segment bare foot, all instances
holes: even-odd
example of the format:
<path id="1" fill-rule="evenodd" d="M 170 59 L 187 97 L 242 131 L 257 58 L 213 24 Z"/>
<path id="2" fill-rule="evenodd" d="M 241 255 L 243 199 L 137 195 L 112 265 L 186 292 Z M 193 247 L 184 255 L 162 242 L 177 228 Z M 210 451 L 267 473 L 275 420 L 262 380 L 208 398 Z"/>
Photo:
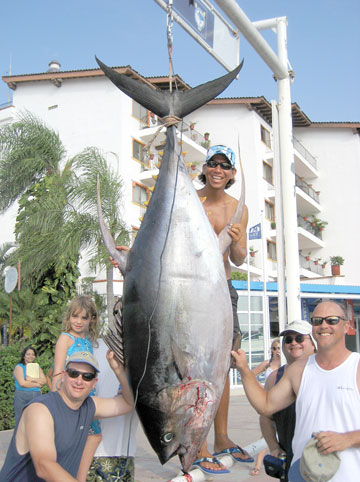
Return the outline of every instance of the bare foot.
<path id="1" fill-rule="evenodd" d="M 212 455 L 208 450 L 203 447 L 203 448 L 198 454 L 198 460 L 204 458 L 209 459 L 206 461 L 201 461 L 199 465 L 207 470 L 216 471 L 226 470 L 227 469 L 219 460 L 219 463 L 215 461 L 211 461 L 214 459 L 213 453 Z"/>

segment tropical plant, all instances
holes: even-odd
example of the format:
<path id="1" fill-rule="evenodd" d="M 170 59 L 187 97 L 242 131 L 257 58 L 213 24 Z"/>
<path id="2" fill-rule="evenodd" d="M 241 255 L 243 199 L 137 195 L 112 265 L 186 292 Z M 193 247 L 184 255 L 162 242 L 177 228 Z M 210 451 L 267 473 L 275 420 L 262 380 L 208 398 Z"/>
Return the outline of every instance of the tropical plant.
<path id="1" fill-rule="evenodd" d="M 330 262 L 332 266 L 339 265 L 343 265 L 344 263 L 344 258 L 340 256 L 331 256 L 330 258 Z"/>
<path id="2" fill-rule="evenodd" d="M 48 128 L 44 123 L 27 112 L 15 123 L 0 128 L 0 208 L 2 212 L 18 200 L 19 207 L 16 225 L 16 237 L 19 247 L 16 253 L 22 264 L 22 278 L 33 281 L 31 287 L 33 291 L 50 269 L 58 273 L 59 265 L 64 266 L 64 260 L 78 261 L 81 250 L 90 249 L 91 266 L 105 265 L 107 270 L 109 310 L 113 307 L 112 280 L 112 267 L 107 253 L 103 247 L 96 212 L 96 182 L 99 175 L 101 188 L 104 217 L 116 242 L 126 244 L 128 240 L 128 233 L 118 213 L 121 196 L 122 183 L 108 167 L 104 158 L 96 148 L 90 148 L 71 159 L 65 161 L 65 149 L 57 133 Z"/>

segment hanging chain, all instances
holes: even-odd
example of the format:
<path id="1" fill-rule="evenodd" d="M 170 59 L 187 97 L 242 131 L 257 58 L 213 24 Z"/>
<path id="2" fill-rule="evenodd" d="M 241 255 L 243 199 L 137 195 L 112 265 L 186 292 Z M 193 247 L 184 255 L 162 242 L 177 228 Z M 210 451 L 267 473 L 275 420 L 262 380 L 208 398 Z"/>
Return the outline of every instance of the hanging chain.
<path id="1" fill-rule="evenodd" d="M 169 63 L 169 89 L 171 93 L 172 91 L 172 60 L 173 40 L 172 30 L 173 26 L 173 11 L 172 7 L 173 3 L 173 0 L 168 0 L 167 15 L 167 43 L 168 47 Z"/>

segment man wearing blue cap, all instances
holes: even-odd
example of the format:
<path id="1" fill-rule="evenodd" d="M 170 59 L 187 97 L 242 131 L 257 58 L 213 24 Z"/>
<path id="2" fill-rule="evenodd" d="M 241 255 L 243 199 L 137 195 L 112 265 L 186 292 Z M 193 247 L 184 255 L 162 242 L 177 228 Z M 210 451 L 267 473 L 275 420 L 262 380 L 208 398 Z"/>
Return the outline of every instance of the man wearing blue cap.
<path id="1" fill-rule="evenodd" d="M 227 224 L 228 225 L 238 206 L 238 200 L 229 195 L 225 192 L 235 181 L 236 170 L 235 165 L 235 154 L 233 150 L 223 145 L 211 146 L 207 153 L 206 162 L 202 168 L 202 173 L 198 178 L 206 185 L 197 192 L 201 199 L 205 198 L 203 204 L 211 224 L 218 236 Z M 247 254 L 246 243 L 246 231 L 248 219 L 248 211 L 245 205 L 240 223 L 229 224 L 228 234 L 232 237 L 232 242 L 229 248 L 224 254 L 223 260 L 233 308 L 233 348 L 238 349 L 241 343 L 241 333 L 237 313 L 237 303 L 238 295 L 231 283 L 231 270 L 230 261 L 238 267 L 243 263 Z M 236 462 L 250 462 L 254 460 L 230 439 L 227 432 L 230 386 L 228 377 L 214 422 L 215 434 L 214 449 L 217 455 L 231 455 Z M 229 472 L 208 450 L 205 443 L 199 454 L 199 458 L 196 462 L 197 467 L 207 473 L 217 474 Z"/>
<path id="2" fill-rule="evenodd" d="M 105 418 L 118 416 L 130 412 L 133 408 L 133 398 L 125 374 L 123 366 L 115 360 L 113 352 L 108 351 L 107 358 L 109 363 L 122 386 L 122 395 L 111 398 L 89 397 L 89 394 L 96 384 L 99 369 L 97 361 L 93 355 L 87 352 L 77 352 L 70 356 L 62 373 L 60 389 L 35 398 L 25 407 L 15 429 L 0 476 L 2 482 L 28 482 L 61 480 L 65 482 L 70 481 L 75 481 L 90 425 L 94 418 Z"/>

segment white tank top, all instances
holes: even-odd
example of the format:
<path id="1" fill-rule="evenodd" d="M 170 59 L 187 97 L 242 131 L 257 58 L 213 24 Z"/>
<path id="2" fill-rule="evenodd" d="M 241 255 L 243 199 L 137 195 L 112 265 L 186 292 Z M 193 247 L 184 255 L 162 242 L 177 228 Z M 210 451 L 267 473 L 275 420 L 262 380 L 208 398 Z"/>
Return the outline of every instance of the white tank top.
<path id="1" fill-rule="evenodd" d="M 360 395 L 357 385 L 356 377 L 360 357 L 359 353 L 351 353 L 347 359 L 339 366 L 331 370 L 324 370 L 317 363 L 314 355 L 310 356 L 303 373 L 296 402 L 296 425 L 292 444 L 294 453 L 293 464 L 301 457 L 304 447 L 310 439 L 313 432 L 326 431 L 333 431 L 342 433 L 350 431 L 360 430 Z M 360 448 L 350 448 L 337 453 L 341 460 L 340 468 L 330 482 L 358 482 L 360 478 Z"/>

